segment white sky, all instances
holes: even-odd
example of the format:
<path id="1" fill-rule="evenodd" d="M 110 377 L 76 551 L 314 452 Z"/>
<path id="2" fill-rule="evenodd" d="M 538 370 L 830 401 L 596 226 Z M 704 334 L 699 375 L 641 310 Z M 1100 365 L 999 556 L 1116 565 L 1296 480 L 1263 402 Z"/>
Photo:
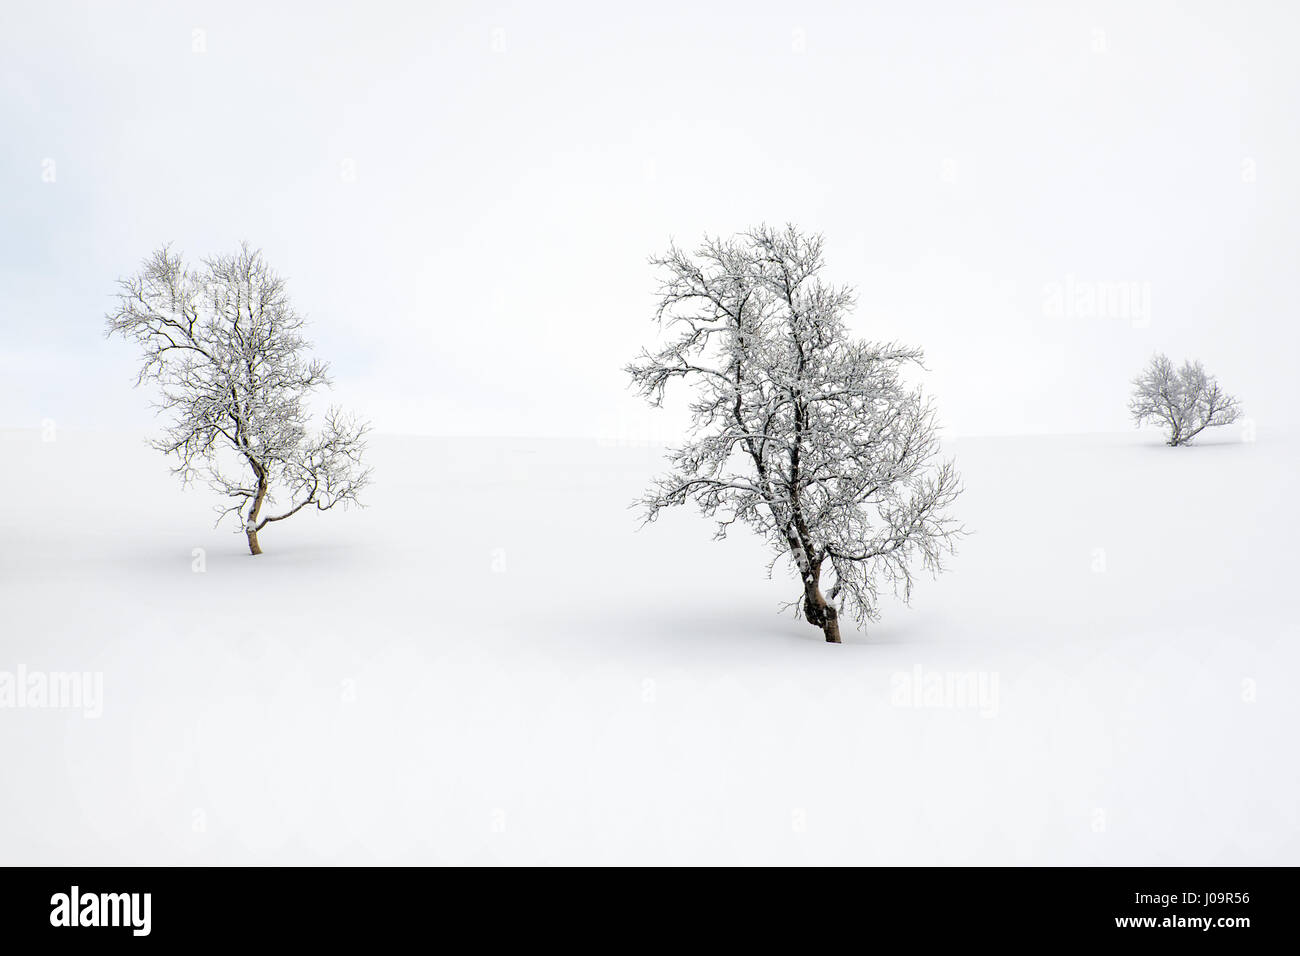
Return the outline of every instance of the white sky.
<path id="1" fill-rule="evenodd" d="M 334 395 L 392 433 L 632 436 L 672 433 L 673 416 L 643 411 L 620 368 L 653 335 L 651 251 L 759 223 L 792 221 L 827 235 L 828 278 L 858 286 L 857 332 L 923 345 L 942 418 L 959 434 L 1126 429 L 1127 382 L 1154 349 L 1204 359 L 1264 432 L 1293 428 L 1300 206 L 1300 5 L 1285 3 L 1038 3 L 930 4 L 657 3 L 628 11 L 603 3 L 280 5 L 281 13 L 250 3 L 6 3 L 0 28 L 0 382 L 0 426 L 147 427 L 147 394 L 130 389 L 136 356 L 100 331 L 115 281 L 164 239 L 196 258 L 250 240 L 283 274 L 338 382 Z M 1049 284 L 1130 283 L 1149 298 L 1149 316 L 1050 315 Z"/>

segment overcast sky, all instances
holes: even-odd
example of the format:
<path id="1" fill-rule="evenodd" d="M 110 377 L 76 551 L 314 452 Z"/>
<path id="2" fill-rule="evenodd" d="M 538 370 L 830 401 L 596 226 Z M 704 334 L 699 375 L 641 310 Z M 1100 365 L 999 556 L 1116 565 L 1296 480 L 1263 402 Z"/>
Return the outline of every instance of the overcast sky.
<path id="1" fill-rule="evenodd" d="M 6 4 L 0 29 L 0 237 L 0 427 L 147 428 L 146 393 L 130 388 L 136 360 L 126 344 L 101 337 L 114 282 L 163 240 L 197 258 L 250 241 L 290 280 L 290 291 L 336 375 L 335 397 L 372 417 L 381 433 L 651 436 L 673 432 L 673 416 L 649 414 L 628 391 L 621 366 L 654 335 L 650 252 L 758 223 L 791 221 L 827 236 L 828 278 L 859 288 L 855 332 L 923 346 L 941 416 L 955 434 L 1126 430 L 1127 382 L 1155 349 L 1204 359 L 1265 433 L 1295 426 L 1296 272 L 1300 259 L 1300 5 L 1289 3 L 653 3 L 630 11 L 599 3 L 277 3 L 76 3 Z"/>

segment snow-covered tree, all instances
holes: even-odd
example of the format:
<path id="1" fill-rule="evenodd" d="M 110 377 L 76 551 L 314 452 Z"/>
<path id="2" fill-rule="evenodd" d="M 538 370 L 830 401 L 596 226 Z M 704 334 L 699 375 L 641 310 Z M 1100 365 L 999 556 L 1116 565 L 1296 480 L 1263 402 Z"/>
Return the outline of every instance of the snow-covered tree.
<path id="1" fill-rule="evenodd" d="M 821 282 L 823 237 L 762 226 L 729 239 L 707 238 L 692 256 L 675 247 L 651 261 L 662 273 L 656 317 L 669 339 L 658 351 L 645 350 L 627 367 L 637 391 L 654 406 L 661 406 L 668 382 L 679 379 L 693 386 L 690 441 L 668 453 L 671 468 L 640 501 L 649 522 L 665 508 L 693 500 L 705 515 L 716 519 L 718 539 L 738 520 L 760 534 L 776 552 L 772 562 L 789 557 L 803 591 L 796 602 L 808 622 L 822 629 L 827 641 L 840 642 L 840 616 L 847 610 L 860 623 L 878 619 L 878 587 L 883 583 L 908 600 L 916 564 L 936 573 L 962 531 L 946 512 L 961 490 L 953 463 L 940 460 L 935 417 L 930 401 L 903 381 L 903 368 L 922 362 L 921 349 L 850 339 L 844 321 L 854 302 L 853 291 Z"/>
<path id="2" fill-rule="evenodd" d="M 145 260 L 139 273 L 119 281 L 118 305 L 107 317 L 107 333 L 135 342 L 145 355 L 136 383 L 155 382 L 161 395 L 156 407 L 167 419 L 166 431 L 152 446 L 178 459 L 173 469 L 187 485 L 197 476 L 226 498 L 217 520 L 230 515 L 238 520 L 252 554 L 261 554 L 258 533 L 269 523 L 281 521 L 307 508 L 324 510 L 356 503 L 371 474 L 362 461 L 368 426 L 331 407 L 319 432 L 309 433 L 311 392 L 329 384 L 326 363 L 308 357 L 309 344 L 303 336 L 304 320 L 289 301 L 284 280 L 267 265 L 260 253 L 243 244 L 235 255 L 211 257 L 193 269 L 165 245 Z"/>
<path id="3" fill-rule="evenodd" d="M 1187 445 L 1205 428 L 1231 424 L 1238 419 L 1240 412 L 1237 400 L 1222 390 L 1213 376 L 1206 373 L 1200 362 L 1187 361 L 1177 370 L 1165 354 L 1156 354 L 1143 372 L 1133 381 L 1134 393 L 1130 403 L 1130 410 L 1138 427 L 1148 420 L 1161 425 L 1167 432 L 1167 445 L 1174 446 Z"/>

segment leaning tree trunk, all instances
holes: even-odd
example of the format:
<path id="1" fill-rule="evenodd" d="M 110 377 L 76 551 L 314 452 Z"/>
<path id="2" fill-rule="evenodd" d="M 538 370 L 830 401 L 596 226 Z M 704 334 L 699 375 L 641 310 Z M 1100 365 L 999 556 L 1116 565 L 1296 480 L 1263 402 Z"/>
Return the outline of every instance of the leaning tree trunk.
<path id="1" fill-rule="evenodd" d="M 822 628 L 826 641 L 832 643 L 841 643 L 837 609 L 826 601 L 819 588 L 819 573 L 815 570 L 805 578 L 805 592 L 803 604 L 806 621 L 816 626 Z"/>
<path id="2" fill-rule="evenodd" d="M 258 476 L 258 493 L 253 505 L 249 512 L 245 527 L 249 547 L 251 555 L 258 555 L 262 554 L 258 538 L 257 521 L 262 506 L 267 493 L 267 482 L 264 474 Z"/>

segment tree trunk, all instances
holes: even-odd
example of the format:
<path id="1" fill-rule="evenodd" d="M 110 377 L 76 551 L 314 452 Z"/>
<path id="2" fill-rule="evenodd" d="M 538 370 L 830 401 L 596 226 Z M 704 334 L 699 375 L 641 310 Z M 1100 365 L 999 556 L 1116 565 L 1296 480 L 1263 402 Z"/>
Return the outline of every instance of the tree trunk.
<path id="1" fill-rule="evenodd" d="M 258 492 L 254 503 L 249 512 L 245 526 L 250 553 L 255 556 L 262 554 L 258 538 L 257 521 L 268 490 L 268 483 L 264 472 L 259 469 L 257 471 L 258 483 Z"/>
<path id="2" fill-rule="evenodd" d="M 822 628 L 826 642 L 841 643 L 837 609 L 826 601 L 819 589 L 819 570 L 814 570 L 805 579 L 804 612 L 806 620 L 815 626 Z"/>
<path id="3" fill-rule="evenodd" d="M 840 634 L 837 609 L 828 605 L 825 610 L 825 616 L 823 627 L 826 642 L 835 643 L 842 643 Z"/>

